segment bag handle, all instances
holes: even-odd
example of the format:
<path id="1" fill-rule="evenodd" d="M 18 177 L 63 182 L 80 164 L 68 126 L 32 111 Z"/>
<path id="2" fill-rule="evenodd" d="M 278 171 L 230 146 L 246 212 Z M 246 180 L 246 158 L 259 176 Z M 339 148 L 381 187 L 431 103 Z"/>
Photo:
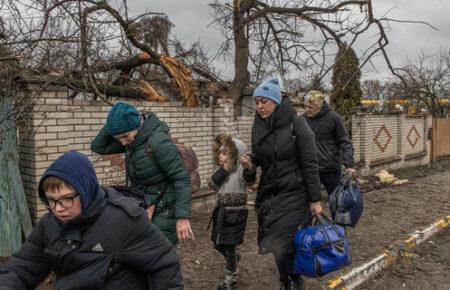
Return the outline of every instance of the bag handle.
<path id="1" fill-rule="evenodd" d="M 304 228 L 308 226 L 311 226 L 319 224 L 320 225 L 326 224 L 328 223 L 333 224 L 333 222 L 324 214 L 317 215 L 312 213 L 311 211 L 306 211 L 308 212 L 304 215 L 302 223 L 301 223 L 299 228 Z"/>
<path id="2" fill-rule="evenodd" d="M 317 215 L 317 220 L 320 225 L 330 224 L 336 233 L 341 237 L 345 236 L 345 231 L 343 236 L 336 226 L 326 215 L 322 213 L 323 214 Z M 331 241 L 331 240 L 327 232 L 325 231 L 323 231 L 329 241 Z"/>
<path id="3" fill-rule="evenodd" d="M 343 186 L 347 185 L 350 179 L 350 176 L 349 175 L 344 173 L 344 174 L 341 175 L 341 178 L 340 185 Z"/>
<path id="4" fill-rule="evenodd" d="M 351 195 L 354 200 L 356 200 L 355 197 L 354 190 L 353 186 L 350 186 L 350 182 L 353 181 L 358 187 L 359 185 L 359 184 L 355 176 L 353 175 L 349 176 L 348 174 L 343 174 L 343 176 L 341 180 L 340 186 L 347 186 L 350 191 Z"/>
<path id="5" fill-rule="evenodd" d="M 340 184 L 342 185 L 346 185 L 351 181 L 352 181 L 359 185 L 359 184 L 355 176 L 356 175 L 350 175 L 345 173 L 343 174 L 342 175 Z"/>
<path id="6" fill-rule="evenodd" d="M 326 215 L 322 213 L 323 214 L 317 215 L 317 219 L 319 224 L 326 224 L 328 223 L 333 224 L 333 223 Z"/>
<path id="7" fill-rule="evenodd" d="M 328 216 L 323 213 L 318 215 L 312 213 L 312 212 L 308 211 L 307 212 L 304 217 L 302 222 L 299 227 L 299 229 L 301 228 L 305 228 L 309 226 L 320 225 L 330 224 L 334 230 L 338 235 L 342 237 L 341 233 L 340 232 L 336 226 L 328 217 Z M 325 230 L 325 236 L 326 234 L 328 240 L 330 241 L 330 239 L 328 235 Z M 345 233 L 344 231 L 344 235 L 345 237 Z"/>
<path id="8" fill-rule="evenodd" d="M 306 228 L 308 226 L 316 224 L 316 216 L 311 213 L 311 211 L 307 211 L 303 218 L 303 219 L 299 227 L 299 229 L 302 228 Z"/>

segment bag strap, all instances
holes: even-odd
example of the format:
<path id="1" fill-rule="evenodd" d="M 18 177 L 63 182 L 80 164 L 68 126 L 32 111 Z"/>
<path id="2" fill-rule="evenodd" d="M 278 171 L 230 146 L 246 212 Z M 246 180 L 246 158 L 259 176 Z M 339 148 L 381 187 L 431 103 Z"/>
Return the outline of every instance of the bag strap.
<path id="1" fill-rule="evenodd" d="M 336 226 L 326 215 L 322 213 L 323 214 L 318 215 L 317 218 L 318 223 L 322 225 L 326 224 L 330 224 L 335 232 L 339 235 L 338 236 L 342 237 L 341 233 L 340 232 Z M 331 241 L 331 240 L 327 232 L 328 231 L 324 231 L 324 233 L 329 241 Z M 345 232 L 345 227 L 344 230 L 344 237 L 346 233 Z"/>
<path id="2" fill-rule="evenodd" d="M 317 219 L 319 224 L 325 224 L 330 223 L 328 224 L 333 224 L 333 222 L 324 214 L 319 214 L 321 215 L 317 215 Z"/>
<path id="3" fill-rule="evenodd" d="M 313 214 L 312 215 L 311 211 L 307 211 L 307 212 L 304 216 L 301 225 L 302 228 L 313 225 L 315 225 L 320 224 L 318 225 L 331 224 L 334 228 L 335 226 L 335 224 L 323 213 L 319 215 Z"/>
<path id="4" fill-rule="evenodd" d="M 141 207 L 146 208 L 150 205 L 145 201 L 145 193 L 138 189 L 134 187 L 132 187 L 125 185 L 112 185 L 108 187 L 110 187 L 119 192 L 123 195 L 128 196 L 126 197 L 136 198 L 140 201 L 139 204 Z"/>
<path id="5" fill-rule="evenodd" d="M 292 137 L 295 143 L 297 142 L 297 136 L 294 129 L 294 122 L 293 120 L 290 124 L 290 128 Z"/>
<path id="6" fill-rule="evenodd" d="M 355 176 L 349 176 L 349 175 L 344 173 L 341 178 L 340 185 L 344 186 L 350 183 L 351 182 L 353 182 L 357 184 L 358 185 L 359 185 L 357 180 Z"/>
<path id="7" fill-rule="evenodd" d="M 169 186 L 169 184 L 167 184 L 164 188 L 157 196 L 153 202 L 148 205 L 149 206 L 156 205 L 161 201 Z M 149 141 L 150 137 L 148 137 L 146 141 L 146 148 L 145 150 L 148 158 L 151 159 L 152 157 L 152 152 L 153 152 L 150 146 Z"/>
<path id="8" fill-rule="evenodd" d="M 306 228 L 306 227 L 318 224 L 318 220 L 317 222 L 318 217 L 310 211 L 308 210 L 304 216 L 302 221 L 300 225 L 300 228 Z"/>
<path id="9" fill-rule="evenodd" d="M 161 201 L 169 186 L 169 184 L 167 184 L 163 190 L 159 193 L 155 199 L 149 206 L 155 205 L 155 206 Z"/>
<path id="10" fill-rule="evenodd" d="M 355 176 L 349 176 L 348 174 L 344 174 L 344 176 L 341 180 L 341 186 L 344 186 L 349 190 L 352 197 L 356 202 L 356 200 L 354 192 L 354 188 L 355 187 L 351 186 L 350 182 L 354 182 L 358 187 L 359 185 L 357 179 L 356 180 Z M 340 205 L 339 202 L 339 198 L 338 201 L 338 206 L 343 206 L 342 201 L 342 199 Z"/>
<path id="11" fill-rule="evenodd" d="M 355 176 L 354 175 L 342 174 L 344 176 L 341 179 L 341 184 L 344 185 L 345 185 L 350 182 L 354 182 L 359 185 L 357 180 Z"/>
<path id="12" fill-rule="evenodd" d="M 295 148 L 296 159 L 298 163 L 299 158 L 298 147 L 297 137 L 294 126 L 294 118 L 290 124 L 289 124 L 291 132 L 291 135 L 294 142 Z"/>
<path id="13" fill-rule="evenodd" d="M 341 175 L 341 178 L 340 185 L 343 186 L 347 185 L 350 181 L 351 177 L 347 174 L 346 175 L 345 173 Z"/>

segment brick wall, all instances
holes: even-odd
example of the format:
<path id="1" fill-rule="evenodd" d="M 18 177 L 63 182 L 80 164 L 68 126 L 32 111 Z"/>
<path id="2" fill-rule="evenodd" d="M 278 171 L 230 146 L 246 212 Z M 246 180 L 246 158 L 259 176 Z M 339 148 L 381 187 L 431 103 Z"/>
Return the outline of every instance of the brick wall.
<path id="1" fill-rule="evenodd" d="M 39 217 L 46 211 L 36 195 L 39 178 L 52 161 L 68 150 L 77 150 L 85 154 L 92 160 L 99 179 L 102 184 L 119 184 L 124 182 L 124 170 L 119 167 L 123 162 L 122 156 L 100 156 L 90 151 L 90 143 L 105 123 L 107 114 L 111 107 L 101 101 L 67 100 L 67 87 L 52 87 L 42 94 L 37 101 L 31 116 L 31 126 L 19 126 L 20 154 L 20 167 L 25 190 L 33 220 Z M 410 118 L 403 115 L 355 115 L 353 121 L 353 141 L 355 149 L 355 158 L 362 174 L 368 174 L 383 168 L 390 169 L 429 163 L 430 145 L 427 136 L 431 123 L 431 118 L 427 117 Z M 214 169 L 211 151 L 215 136 L 223 131 L 242 140 L 250 147 L 253 117 L 243 117 L 233 121 L 234 110 L 231 101 L 221 99 L 217 107 L 203 108 L 184 108 L 177 102 L 166 103 L 132 102 L 140 110 L 153 112 L 170 126 L 172 137 L 193 148 L 199 159 L 199 169 L 203 186 Z"/>
<path id="2" fill-rule="evenodd" d="M 47 91 L 39 98 L 32 114 L 31 127 L 21 126 L 19 130 L 20 148 L 20 166 L 31 214 L 33 219 L 40 217 L 46 211 L 36 195 L 37 191 L 37 184 L 44 171 L 55 159 L 68 150 L 76 150 L 85 154 L 92 160 L 99 179 L 102 184 L 118 184 L 123 183 L 125 178 L 123 169 L 119 168 L 123 161 L 122 156 L 101 156 L 90 151 L 91 141 L 104 124 L 108 113 L 111 107 L 101 101 L 67 100 L 67 89 L 63 87 L 53 87 Z M 139 110 L 146 111 L 150 110 L 170 126 L 172 138 L 176 138 L 180 142 L 192 147 L 198 156 L 200 173 L 202 185 L 206 185 L 206 181 L 213 171 L 212 154 L 211 149 L 215 136 L 222 132 L 231 134 L 250 145 L 250 136 L 253 117 L 242 117 L 237 120 L 233 120 L 234 109 L 231 103 L 226 100 L 221 100 L 218 106 L 213 108 L 183 108 L 180 102 L 159 103 L 131 101 Z"/>
<path id="3" fill-rule="evenodd" d="M 430 160 L 430 148 L 431 144 L 427 137 L 432 124 L 431 117 L 425 116 L 409 117 L 403 114 L 385 115 L 361 115 L 353 116 L 352 130 L 353 134 L 352 138 L 355 149 L 355 160 L 361 173 L 366 175 L 376 172 L 383 168 L 388 170 L 423 164 L 428 164 Z"/>

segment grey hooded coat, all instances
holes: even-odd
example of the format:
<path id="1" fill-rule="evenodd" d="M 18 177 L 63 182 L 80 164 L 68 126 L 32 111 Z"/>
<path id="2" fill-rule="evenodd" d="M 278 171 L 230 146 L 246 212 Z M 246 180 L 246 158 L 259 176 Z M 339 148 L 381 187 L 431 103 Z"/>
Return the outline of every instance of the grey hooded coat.
<path id="1" fill-rule="evenodd" d="M 237 245 L 242 244 L 246 226 L 248 214 L 248 209 L 246 208 L 247 198 L 247 186 L 255 181 L 256 177 L 256 169 L 246 170 L 241 166 L 239 159 L 240 155 L 247 153 L 247 146 L 241 140 L 233 138 L 225 134 L 221 134 L 216 139 L 215 145 L 213 147 L 214 160 L 217 165 L 219 148 L 223 146 L 226 150 L 228 155 L 230 167 L 228 173 L 221 165 L 212 176 L 209 181 L 209 187 L 218 192 L 218 201 L 212 216 L 213 228 L 211 238 L 215 245 Z"/>

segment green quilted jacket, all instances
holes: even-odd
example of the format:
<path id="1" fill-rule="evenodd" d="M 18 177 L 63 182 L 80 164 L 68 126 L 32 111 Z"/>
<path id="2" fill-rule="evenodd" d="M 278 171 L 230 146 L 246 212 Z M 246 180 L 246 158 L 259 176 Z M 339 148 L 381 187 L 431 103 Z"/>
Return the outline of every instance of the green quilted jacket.
<path id="1" fill-rule="evenodd" d="M 169 133 L 169 128 L 166 123 L 158 119 L 154 113 L 149 113 L 144 116 L 144 124 L 138 129 L 138 133 L 133 143 L 127 147 L 123 146 L 110 135 L 107 134 L 105 127 L 101 130 L 91 143 L 91 150 L 102 155 L 121 153 L 125 153 L 126 172 L 131 185 L 146 193 L 146 198 L 147 202 L 152 202 L 159 194 L 163 189 L 168 187 L 162 199 L 157 205 L 152 220 L 174 245 L 176 242 L 176 218 L 191 218 L 191 202 L 190 181 L 188 173 L 182 164 L 175 145 L 171 140 Z M 148 151 L 149 147 L 151 151 L 150 157 Z"/>

